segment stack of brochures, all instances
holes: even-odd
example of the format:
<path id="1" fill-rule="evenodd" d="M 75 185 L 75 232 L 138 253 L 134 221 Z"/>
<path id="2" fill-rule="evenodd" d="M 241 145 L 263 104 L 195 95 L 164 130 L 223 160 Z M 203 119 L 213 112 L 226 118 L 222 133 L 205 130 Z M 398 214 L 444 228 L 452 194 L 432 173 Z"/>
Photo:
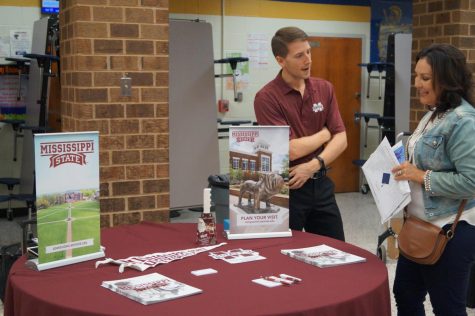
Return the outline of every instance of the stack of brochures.
<path id="1" fill-rule="evenodd" d="M 200 293 L 202 292 L 202 290 L 177 281 L 157 273 L 152 273 L 146 275 L 132 278 L 108 281 L 102 282 L 102 286 L 129 298 L 145 305 L 156 303 L 179 298 Z"/>
<path id="2" fill-rule="evenodd" d="M 410 203 L 411 199 L 409 183 L 405 180 L 399 181 L 394 180 L 391 170 L 404 161 L 404 153 L 402 141 L 391 147 L 386 136 L 362 167 L 366 180 L 369 186 L 381 217 L 381 223 L 384 223 L 394 216 Z"/>
<path id="3" fill-rule="evenodd" d="M 324 244 L 316 246 L 311 247 L 296 249 L 287 249 L 281 250 L 281 253 L 289 256 L 293 258 L 304 262 L 310 264 L 323 268 L 349 264 L 354 263 L 365 262 L 366 258 L 362 257 L 339 250 Z"/>

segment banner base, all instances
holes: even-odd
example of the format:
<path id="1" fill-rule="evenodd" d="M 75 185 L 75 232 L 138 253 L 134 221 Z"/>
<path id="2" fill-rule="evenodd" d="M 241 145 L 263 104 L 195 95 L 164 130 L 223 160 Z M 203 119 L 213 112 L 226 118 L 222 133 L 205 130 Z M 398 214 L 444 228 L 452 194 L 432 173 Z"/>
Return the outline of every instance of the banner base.
<path id="1" fill-rule="evenodd" d="M 26 266 L 34 270 L 41 271 L 68 265 L 77 263 L 85 261 L 92 260 L 100 258 L 105 257 L 104 249 L 101 245 L 101 250 L 98 252 L 70 258 L 58 260 L 56 261 L 39 264 L 37 258 L 28 260 L 25 263 Z"/>
<path id="2" fill-rule="evenodd" d="M 248 239 L 263 238 L 267 238 L 288 237 L 292 237 L 292 231 L 289 229 L 288 231 L 278 232 L 269 232 L 251 233 L 247 233 L 233 234 L 228 230 L 225 231 L 226 237 L 228 240 L 239 239 Z"/>

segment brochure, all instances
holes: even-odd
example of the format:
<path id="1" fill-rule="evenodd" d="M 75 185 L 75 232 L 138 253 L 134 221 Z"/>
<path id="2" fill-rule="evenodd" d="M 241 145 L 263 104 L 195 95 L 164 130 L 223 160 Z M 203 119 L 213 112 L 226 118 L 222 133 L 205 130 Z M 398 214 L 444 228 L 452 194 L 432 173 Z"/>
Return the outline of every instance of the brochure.
<path id="1" fill-rule="evenodd" d="M 372 195 L 374 199 L 381 218 L 382 225 L 389 220 L 410 203 L 411 197 L 409 184 L 407 180 L 401 181 L 394 180 L 391 170 L 403 161 L 404 155 L 402 144 L 398 143 L 392 149 L 386 137 L 383 140 L 362 167 L 366 179 L 371 190 Z"/>
<path id="2" fill-rule="evenodd" d="M 202 293 L 202 290 L 177 281 L 157 273 L 152 273 L 146 275 L 137 277 L 103 282 L 102 286 L 129 298 L 145 305 L 156 303 L 179 298 L 191 295 Z"/>
<path id="3" fill-rule="evenodd" d="M 350 264 L 352 263 L 365 262 L 367 258 L 360 257 L 334 248 L 324 244 L 316 246 L 311 247 L 296 249 L 287 249 L 281 250 L 281 253 L 289 256 L 300 261 L 310 264 L 315 265 L 322 268 Z"/>

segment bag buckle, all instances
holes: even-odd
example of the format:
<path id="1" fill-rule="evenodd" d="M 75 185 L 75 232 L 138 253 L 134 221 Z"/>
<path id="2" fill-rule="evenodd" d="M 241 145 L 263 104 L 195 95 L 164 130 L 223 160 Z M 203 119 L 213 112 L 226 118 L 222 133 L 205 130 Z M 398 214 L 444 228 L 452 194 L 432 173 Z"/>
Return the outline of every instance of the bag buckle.
<path id="1" fill-rule="evenodd" d="M 453 231 L 449 229 L 446 233 L 446 236 L 448 240 L 450 240 L 454 237 L 454 233 Z"/>

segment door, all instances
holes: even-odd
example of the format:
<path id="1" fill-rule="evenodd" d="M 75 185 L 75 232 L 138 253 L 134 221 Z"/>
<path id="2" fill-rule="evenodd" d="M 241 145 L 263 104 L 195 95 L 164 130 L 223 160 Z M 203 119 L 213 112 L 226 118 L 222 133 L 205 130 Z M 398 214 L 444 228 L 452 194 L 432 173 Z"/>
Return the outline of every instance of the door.
<path id="1" fill-rule="evenodd" d="M 359 158 L 360 152 L 360 125 L 354 123 L 354 112 L 360 112 L 361 104 L 360 105 L 361 82 L 361 67 L 357 66 L 362 62 L 362 42 L 361 38 L 310 37 L 312 60 L 311 76 L 325 79 L 331 82 L 334 86 L 340 112 L 346 128 L 348 143 L 348 147 L 337 160 L 331 164 L 331 170 L 328 174 L 335 184 L 335 192 L 352 192 L 359 191 L 359 168 L 351 162 Z"/>

